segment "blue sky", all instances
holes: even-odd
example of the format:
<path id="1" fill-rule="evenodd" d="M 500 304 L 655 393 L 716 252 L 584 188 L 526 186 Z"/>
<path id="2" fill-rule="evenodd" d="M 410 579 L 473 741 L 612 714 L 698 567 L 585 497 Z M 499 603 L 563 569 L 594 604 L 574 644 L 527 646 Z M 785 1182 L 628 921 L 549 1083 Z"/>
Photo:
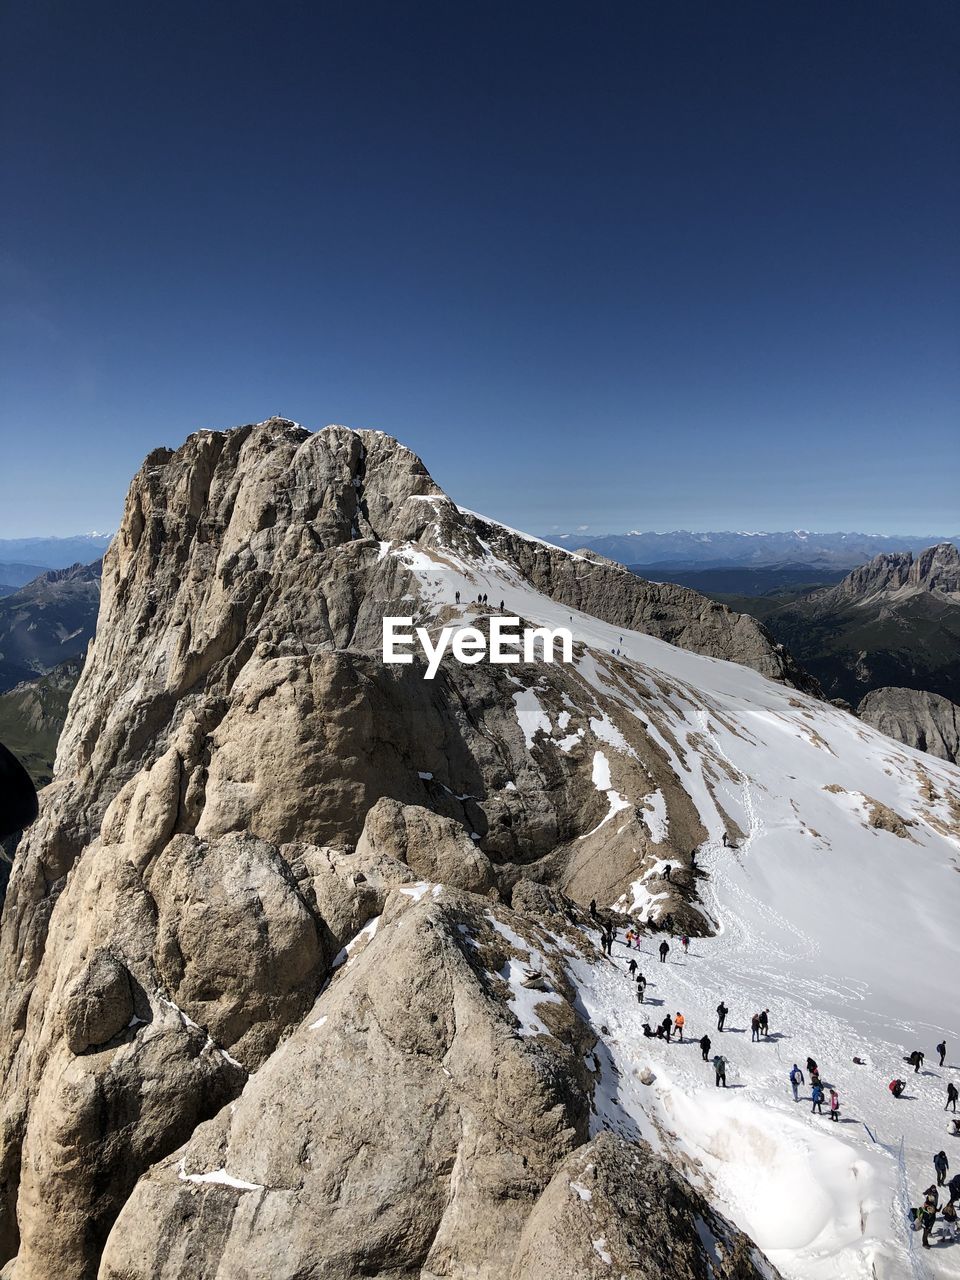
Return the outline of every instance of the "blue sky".
<path id="1" fill-rule="evenodd" d="M 333 421 L 388 430 L 420 453 L 440 483 L 462 503 L 531 530 L 659 528 L 846 528 L 948 534 L 960 527 L 958 148 L 960 11 L 952 0 L 660 3 L 247 3 L 85 4 L 12 0 L 0 21 L 0 140 L 5 196 L 0 208 L 0 537 L 115 528 L 129 478 L 151 447 L 177 444 L 196 427 L 225 427 L 282 413 L 315 428 Z"/>

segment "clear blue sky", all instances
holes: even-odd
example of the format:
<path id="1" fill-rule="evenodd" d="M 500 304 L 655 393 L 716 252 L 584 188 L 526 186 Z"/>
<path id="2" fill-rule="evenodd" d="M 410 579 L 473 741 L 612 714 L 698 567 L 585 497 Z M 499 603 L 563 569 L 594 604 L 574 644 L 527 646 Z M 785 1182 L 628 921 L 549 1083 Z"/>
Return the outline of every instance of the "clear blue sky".
<path id="1" fill-rule="evenodd" d="M 8 0 L 0 23 L 3 195 L 0 211 L 0 537 L 115 528 L 129 478 L 152 446 L 177 444 L 197 426 L 225 427 L 282 413 L 315 428 L 332 421 L 382 428 L 409 443 L 457 500 L 527 529 L 790 528 L 956 532 L 960 467 L 959 6 L 952 0 L 563 3 L 344 0 L 333 4 Z"/>

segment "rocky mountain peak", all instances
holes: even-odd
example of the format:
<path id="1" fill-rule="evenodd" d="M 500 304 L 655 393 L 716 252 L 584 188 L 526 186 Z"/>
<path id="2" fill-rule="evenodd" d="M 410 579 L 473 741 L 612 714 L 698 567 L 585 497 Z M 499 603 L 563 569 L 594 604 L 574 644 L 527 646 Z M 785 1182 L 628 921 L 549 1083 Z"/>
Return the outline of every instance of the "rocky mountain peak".
<path id="1" fill-rule="evenodd" d="M 881 594 L 900 597 L 923 592 L 937 592 L 954 596 L 960 594 L 960 551 L 953 543 L 945 542 L 930 547 L 916 554 L 909 551 L 882 554 L 853 570 L 836 586 L 821 593 L 824 599 L 831 595 L 839 599 L 872 599 Z"/>
<path id="2" fill-rule="evenodd" d="M 133 479 L 120 528 L 104 559 L 98 630 L 74 693 L 40 817 L 18 849 L 0 933 L 0 1077 L 7 1123 L 0 1144 L 0 1257 L 17 1257 L 17 1277 L 139 1276 L 135 1255 L 159 1257 L 142 1224 L 175 1234 L 207 1161 L 239 1160 L 246 1140 L 230 1132 L 229 1103 L 253 1089 L 236 1122 L 265 1151 L 253 1073 L 289 1110 L 267 1173 L 240 1180 L 279 1196 L 293 1176 L 284 1151 L 309 1152 L 303 1203 L 289 1201 L 287 1274 L 298 1274 L 319 1245 L 302 1223 L 316 1221 L 339 1166 L 334 1146 L 317 1140 L 312 1080 L 334 1071 L 326 1114 L 335 1128 L 357 1097 L 357 1149 L 408 1131 L 429 1135 L 378 1197 L 359 1197 L 358 1270 L 416 1274 L 476 1271 L 475 1258 L 510 1256 L 539 1196 L 568 1155 L 587 1139 L 594 1074 L 583 1067 L 588 1031 L 561 969 L 529 975 L 558 1007 L 541 1025 L 560 1047 L 515 1038 L 517 1021 L 485 974 L 512 971 L 502 940 L 528 932 L 519 909 L 550 910 L 560 923 L 591 897 L 701 934 L 712 926 L 696 900 L 690 853 L 723 818 L 699 811 L 676 753 L 682 740 L 694 749 L 701 796 L 720 795 L 732 767 L 707 734 L 715 712 L 685 682 L 628 653 L 630 646 L 734 660 L 783 682 L 803 677 L 758 625 L 687 590 L 643 582 L 619 566 L 566 552 L 457 507 L 408 448 L 383 433 L 332 426 L 315 433 L 276 418 L 224 432 L 197 431 L 178 450 L 154 450 Z M 429 629 L 462 622 L 485 630 L 502 610 L 544 625 L 569 624 L 576 638 L 573 664 L 468 665 L 447 659 L 429 682 L 422 662 L 390 666 L 381 655 L 383 616 L 410 616 Z M 515 1078 L 507 1110 L 530 1098 L 532 1143 L 499 1136 L 494 1166 L 465 1155 L 477 1133 L 500 1132 L 483 1097 L 505 1043 Z M 331 990 L 345 1010 L 377 1009 L 346 1050 L 313 1034 L 327 1014 L 303 1022 L 352 946 L 381 920 L 375 951 Z M 213 1233 L 201 1243 L 203 1274 L 234 1271 L 248 1246 Z M 156 1277 L 184 1274 L 191 1227 Z M 453 1044 L 476 1081 L 465 1093 L 449 1056 Z M 483 1207 L 504 1197 L 517 1203 L 507 1223 Z M 396 1130 L 383 1117 L 388 1083 L 399 1100 Z M 460 897 L 419 903 L 431 884 Z M 394 1044 L 416 1044 L 417 1057 L 397 1059 Z M 767 686 L 757 673 L 732 667 L 735 677 Z M 478 966 L 468 934 L 491 952 Z M 471 1171 L 447 1183 L 456 1158 Z M 675 879 L 664 879 L 663 859 L 676 859 Z M 401 1223 L 378 1235 L 384 1213 Z M 425 1117 L 446 1115 L 434 1134 Z"/>

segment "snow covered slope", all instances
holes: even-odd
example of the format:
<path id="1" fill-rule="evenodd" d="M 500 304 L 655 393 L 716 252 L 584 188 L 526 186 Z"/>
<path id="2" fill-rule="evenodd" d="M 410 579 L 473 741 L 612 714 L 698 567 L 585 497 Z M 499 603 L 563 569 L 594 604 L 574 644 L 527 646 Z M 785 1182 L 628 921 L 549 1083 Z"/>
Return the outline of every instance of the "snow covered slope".
<path id="1" fill-rule="evenodd" d="M 919 1239 L 906 1230 L 905 1209 L 933 1179 L 932 1154 L 943 1147 L 960 1168 L 960 1142 L 949 1136 L 943 1109 L 946 1080 L 960 1076 L 960 1028 L 952 985 L 960 957 L 960 770 L 891 741 L 845 712 L 770 681 L 742 666 L 694 654 L 566 609 L 540 593 L 488 547 L 483 561 L 461 559 L 450 548 L 426 548 L 422 539 L 415 561 L 404 547 L 387 549 L 412 565 L 425 599 L 449 619 L 457 590 L 465 601 L 481 595 L 532 623 L 569 627 L 578 642 L 577 672 L 609 708 L 602 763 L 594 763 L 594 783 L 610 795 L 610 816 L 639 800 L 610 785 L 630 722 L 640 721 L 669 757 L 709 836 L 698 853 L 703 901 L 717 937 L 694 941 L 686 957 L 675 940 L 666 966 L 656 962 L 656 935 L 644 941 L 642 961 L 658 1013 L 685 1011 L 688 1036 L 711 1032 L 731 1063 L 728 1093 L 718 1092 L 697 1048 L 644 1040 L 639 1009 L 618 947 L 617 966 L 574 963 L 585 1010 L 597 1028 L 608 1027 L 609 1123 L 636 1130 L 671 1152 L 788 1275 L 803 1280 L 960 1274 L 960 1243 L 919 1254 Z M 844 1119 L 837 1127 L 791 1099 L 786 1073 L 810 1053 L 840 1092 Z M 771 1040 L 750 1044 L 749 1015 L 765 1006 L 771 1010 Z M 916 1076 L 901 1059 L 915 1047 L 927 1053 L 926 1069 Z M 727 1032 L 716 1036 L 714 1008 L 722 997 L 731 1009 Z M 885 1086 L 895 1074 L 909 1077 L 906 1097 L 897 1102 Z M 933 1045 L 946 1036 L 948 1069 L 937 1069 Z M 640 1084 L 635 1072 L 649 1063 L 658 1077 L 652 1088 Z M 527 741 L 539 725 L 518 700 Z M 734 830 L 738 848 L 723 848 L 722 833 Z M 465 621 L 475 621 L 477 605 L 460 608 Z"/>

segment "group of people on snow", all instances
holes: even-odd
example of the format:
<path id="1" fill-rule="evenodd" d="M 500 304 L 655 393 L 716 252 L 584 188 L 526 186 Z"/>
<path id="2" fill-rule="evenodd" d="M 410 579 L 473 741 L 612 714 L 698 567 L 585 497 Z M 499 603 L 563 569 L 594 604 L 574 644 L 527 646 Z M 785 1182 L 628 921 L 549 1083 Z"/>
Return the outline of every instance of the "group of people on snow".
<path id="1" fill-rule="evenodd" d="M 910 1211 L 916 1228 L 921 1231 L 923 1247 L 930 1248 L 930 1235 L 939 1215 L 942 1225 L 942 1238 L 960 1239 L 957 1203 L 960 1199 L 960 1172 L 948 1181 L 949 1161 L 945 1151 L 940 1151 L 933 1157 L 937 1182 L 926 1190 L 922 1207 Z M 800 1102 L 800 1088 L 809 1083 L 810 1089 L 811 1114 L 822 1115 L 825 1102 L 831 1122 L 837 1123 L 840 1117 L 840 1096 L 836 1086 L 821 1081 L 819 1065 L 811 1055 L 806 1058 L 806 1076 L 796 1062 L 787 1074 L 794 1101 Z M 670 1042 L 674 1037 L 683 1044 L 686 1020 L 682 1011 L 672 1016 L 668 1013 L 654 1029 L 647 1020 L 642 1024 L 644 1036 Z M 713 1066 L 715 1087 L 726 1088 L 727 1058 L 719 1052 L 710 1055 L 714 1044 L 705 1032 L 697 1041 L 702 1061 Z M 750 1019 L 752 1043 L 769 1037 L 770 1009 L 765 1008 L 754 1013 Z M 953 1133 L 960 1138 L 960 1118 L 956 1110 L 960 1094 L 954 1081 L 948 1081 L 945 1110 L 952 1110 Z M 638 1002 L 644 1004 L 647 980 L 632 954 L 627 963 L 628 972 L 635 981 Z M 616 938 L 616 926 L 600 921 L 602 950 L 612 958 L 612 945 Z M 722 998 L 716 1008 L 718 1032 L 723 1033 L 729 1010 Z M 925 1060 L 924 1051 L 916 1049 L 905 1059 L 918 1074 Z M 641 933 L 629 928 L 624 939 L 629 950 L 640 949 Z M 897 1077 L 887 1086 L 895 1099 L 903 1096 L 907 1082 Z M 665 963 L 670 950 L 669 942 L 664 937 L 657 948 L 660 962 Z M 935 1046 L 941 1068 L 946 1062 L 946 1039 Z M 939 1187 L 946 1187 L 950 1198 L 940 1207 Z M 689 946 L 689 938 L 685 936 L 680 941 L 686 953 Z M 590 902 L 591 915 L 597 918 L 596 902 Z M 863 1060 L 855 1057 L 854 1062 L 863 1065 Z"/>

